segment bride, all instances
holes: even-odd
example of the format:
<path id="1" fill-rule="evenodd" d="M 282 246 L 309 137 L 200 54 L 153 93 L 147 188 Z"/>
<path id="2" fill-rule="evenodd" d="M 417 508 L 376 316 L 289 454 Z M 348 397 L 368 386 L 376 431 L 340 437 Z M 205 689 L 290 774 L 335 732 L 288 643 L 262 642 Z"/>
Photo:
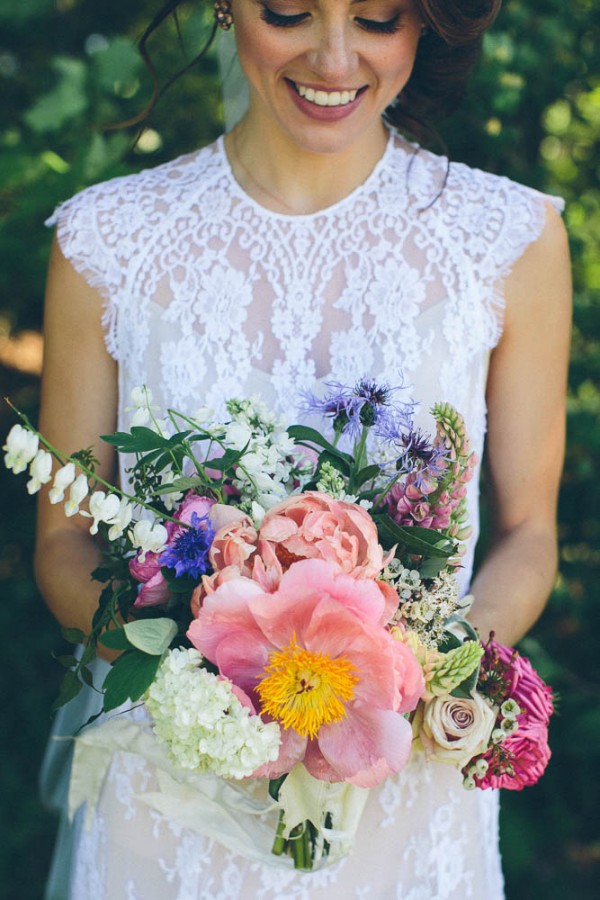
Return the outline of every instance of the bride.
<path id="1" fill-rule="evenodd" d="M 568 252 L 557 201 L 510 181 L 440 158 L 406 141 L 401 133 L 456 106 L 482 38 L 500 3 L 490 0 L 216 0 L 215 17 L 221 28 L 233 24 L 239 59 L 249 84 L 249 107 L 237 126 L 214 144 L 157 168 L 92 187 L 64 204 L 53 217 L 58 230 L 48 276 L 41 430 L 67 453 L 93 444 L 105 479 L 123 479 L 109 448 L 96 437 L 128 425 L 130 391 L 142 382 L 151 388 L 157 406 L 193 410 L 204 404 L 221 414 L 225 397 L 258 394 L 291 422 L 298 414 L 301 389 L 319 390 L 330 379 L 351 384 L 366 376 L 395 384 L 401 371 L 420 407 L 419 424 L 431 428 L 428 410 L 434 401 L 449 401 L 462 412 L 480 458 L 485 440 L 494 519 L 493 546 L 471 582 L 478 518 L 477 478 L 469 483 L 469 509 L 474 530 L 461 574 L 462 588 L 476 597 L 469 617 L 484 637 L 493 629 L 504 644 L 516 642 L 539 616 L 552 585 L 556 564 L 555 511 L 563 448 L 570 300 Z M 222 898 L 360 898 L 416 900 L 500 900 L 504 895 L 498 848 L 498 797 L 491 791 L 466 792 L 454 768 L 413 763 L 371 793 L 351 856 L 320 873 L 298 874 L 248 860 L 152 809 L 142 796 L 158 789 L 151 765 L 133 753 L 115 755 L 89 828 L 76 819 L 72 851 L 61 843 L 55 873 L 65 872 L 70 887 L 51 885 L 46 896 L 122 900 Z M 89 576 L 101 555 L 83 520 L 70 519 L 41 499 L 36 560 L 38 582 L 52 611 L 63 624 L 88 630 L 99 595 Z M 181 3 L 169 0 L 147 33 Z"/>

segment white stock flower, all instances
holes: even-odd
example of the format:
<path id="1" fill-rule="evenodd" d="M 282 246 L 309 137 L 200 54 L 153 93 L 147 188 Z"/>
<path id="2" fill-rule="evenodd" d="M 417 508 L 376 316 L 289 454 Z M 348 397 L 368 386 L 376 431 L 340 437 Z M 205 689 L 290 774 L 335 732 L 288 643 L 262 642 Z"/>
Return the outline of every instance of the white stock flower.
<path id="1" fill-rule="evenodd" d="M 121 498 L 118 511 L 109 523 L 111 526 L 108 531 L 108 540 L 113 541 L 120 537 L 124 533 L 125 529 L 129 526 L 133 517 L 133 504 L 124 498 Z"/>
<path id="2" fill-rule="evenodd" d="M 27 482 L 26 487 L 29 494 L 33 494 L 39 491 L 42 485 L 48 483 L 52 477 L 52 455 L 40 447 L 31 463 L 29 468 L 30 480 Z"/>
<path id="3" fill-rule="evenodd" d="M 89 489 L 87 478 L 84 474 L 80 474 L 71 485 L 68 500 L 65 504 L 64 510 L 67 517 L 75 516 L 79 511 L 80 504 L 83 500 L 88 495 Z"/>
<path id="4" fill-rule="evenodd" d="M 480 694 L 475 693 L 469 698 L 456 698 L 449 696 L 440 696 L 426 703 L 420 730 L 420 735 L 427 757 L 436 761 L 443 762 L 462 768 L 475 756 L 488 748 L 490 738 L 496 719 L 496 712 L 491 708 Z"/>
<path id="5" fill-rule="evenodd" d="M 167 529 L 161 524 L 157 522 L 153 524 L 145 518 L 135 523 L 134 528 L 128 533 L 133 545 L 142 551 L 139 557 L 139 562 L 144 562 L 146 553 L 151 552 L 157 553 L 161 551 L 165 548 L 168 537 Z"/>
<path id="6" fill-rule="evenodd" d="M 251 517 L 255 526 L 259 527 L 263 520 L 266 513 L 266 509 L 257 502 L 252 500 L 251 507 Z"/>
<path id="7" fill-rule="evenodd" d="M 94 535 L 98 533 L 98 526 L 100 522 L 111 524 L 119 512 L 120 502 L 120 498 L 115 494 L 107 494 L 103 491 L 96 491 L 90 496 L 89 511 L 85 516 L 94 519 L 90 528 L 90 533 Z"/>
<path id="8" fill-rule="evenodd" d="M 3 449 L 5 453 L 4 461 L 7 468 L 12 470 L 14 474 L 18 474 L 24 471 L 29 464 L 35 457 L 38 451 L 39 443 L 39 439 L 36 433 L 30 431 L 19 424 L 15 424 L 8 433 Z"/>
<path id="9" fill-rule="evenodd" d="M 76 475 L 75 466 L 71 461 L 64 466 L 58 469 L 54 476 L 53 485 L 49 492 L 49 500 L 51 504 L 56 504 L 63 501 L 65 490 L 74 482 Z"/>
<path id="10" fill-rule="evenodd" d="M 223 777 L 239 779 L 249 776 L 262 765 L 277 760 L 280 744 L 280 728 L 276 722 L 265 723 L 242 704 L 233 691 L 231 683 L 201 668 L 202 656 L 196 649 L 180 649 L 170 650 L 161 663 L 154 681 L 148 690 L 146 705 L 153 720 L 155 734 L 166 743 L 171 757 L 182 768 L 199 772 L 210 771 Z"/>
<path id="11" fill-rule="evenodd" d="M 252 436 L 252 432 L 250 428 L 240 423 L 234 422 L 225 426 L 225 442 L 231 447 L 236 450 L 242 450 L 251 440 Z"/>
<path id="12" fill-rule="evenodd" d="M 163 494 L 161 496 L 166 508 L 170 513 L 176 507 L 183 496 L 183 491 L 176 491 Z M 161 473 L 161 486 L 171 484 L 177 476 L 170 466 Z"/>

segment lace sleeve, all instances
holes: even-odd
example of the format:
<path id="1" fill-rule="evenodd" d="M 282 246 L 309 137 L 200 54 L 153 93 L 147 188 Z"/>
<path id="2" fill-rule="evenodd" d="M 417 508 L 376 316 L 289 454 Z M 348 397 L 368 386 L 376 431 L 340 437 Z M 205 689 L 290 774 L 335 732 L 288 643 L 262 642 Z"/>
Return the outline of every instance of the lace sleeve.
<path id="1" fill-rule="evenodd" d="M 114 203 L 107 203 L 106 186 L 101 184 L 87 189 L 59 206 L 45 224 L 57 227 L 57 238 L 62 252 L 72 265 L 101 296 L 104 303 L 103 324 L 107 349 L 113 358 L 117 359 L 117 320 L 118 298 L 123 286 L 124 274 L 123 260 L 116 251 L 119 239 L 119 230 L 116 226 L 117 217 Z"/>
<path id="2" fill-rule="evenodd" d="M 505 293 L 506 280 L 529 246 L 539 238 L 544 228 L 547 213 L 546 205 L 550 204 L 561 214 L 564 208 L 564 202 L 561 198 L 545 194 L 510 180 L 476 170 L 470 170 L 476 190 L 476 201 L 471 208 L 471 221 L 468 228 L 470 254 L 475 262 L 479 276 L 485 287 L 485 299 L 494 324 L 491 346 L 496 346 L 502 334 L 506 302 Z"/>

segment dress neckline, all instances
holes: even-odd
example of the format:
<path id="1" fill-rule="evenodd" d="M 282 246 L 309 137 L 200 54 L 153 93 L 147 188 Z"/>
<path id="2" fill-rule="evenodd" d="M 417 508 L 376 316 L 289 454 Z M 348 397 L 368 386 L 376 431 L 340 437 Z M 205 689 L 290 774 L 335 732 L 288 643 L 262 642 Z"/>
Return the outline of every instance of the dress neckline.
<path id="1" fill-rule="evenodd" d="M 258 213 L 269 217 L 292 222 L 305 222 L 313 220 L 319 217 L 336 215 L 344 208 L 369 190 L 379 177 L 380 173 L 387 164 L 388 160 L 396 148 L 395 133 L 390 129 L 384 151 L 365 180 L 359 184 L 348 194 L 329 206 L 311 213 L 301 214 L 276 212 L 270 209 L 257 201 L 246 192 L 237 180 L 226 152 L 224 142 L 224 135 L 220 136 L 216 142 L 217 153 L 227 177 L 233 195 L 243 202 L 250 206 Z"/>

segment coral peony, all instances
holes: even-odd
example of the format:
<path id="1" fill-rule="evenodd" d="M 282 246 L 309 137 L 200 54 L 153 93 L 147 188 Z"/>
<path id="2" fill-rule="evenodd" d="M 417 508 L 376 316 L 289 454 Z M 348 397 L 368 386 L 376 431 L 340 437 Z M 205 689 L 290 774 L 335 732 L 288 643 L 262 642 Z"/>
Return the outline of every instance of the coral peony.
<path id="1" fill-rule="evenodd" d="M 345 572 L 359 578 L 374 578 L 388 562 L 379 543 L 376 526 L 367 512 L 355 504 L 335 500 L 327 494 L 316 492 L 306 492 L 288 498 L 268 511 L 260 527 L 260 538 L 271 545 L 284 570 L 297 559 L 322 559 L 335 563 Z"/>
<path id="2" fill-rule="evenodd" d="M 278 761 L 263 767 L 259 773 L 275 779 L 301 760 L 313 776 L 324 781 L 344 781 L 370 788 L 404 767 L 411 749 L 411 728 L 403 714 L 415 708 L 424 687 L 422 671 L 410 648 L 382 626 L 386 599 L 375 582 L 346 575 L 337 565 L 321 560 L 300 560 L 283 573 L 278 589 L 267 594 L 256 581 L 243 577 L 229 579 L 207 595 L 195 621 L 191 625 L 187 635 L 194 646 L 250 698 L 266 719 L 273 719 L 281 725 L 282 747 Z"/>

